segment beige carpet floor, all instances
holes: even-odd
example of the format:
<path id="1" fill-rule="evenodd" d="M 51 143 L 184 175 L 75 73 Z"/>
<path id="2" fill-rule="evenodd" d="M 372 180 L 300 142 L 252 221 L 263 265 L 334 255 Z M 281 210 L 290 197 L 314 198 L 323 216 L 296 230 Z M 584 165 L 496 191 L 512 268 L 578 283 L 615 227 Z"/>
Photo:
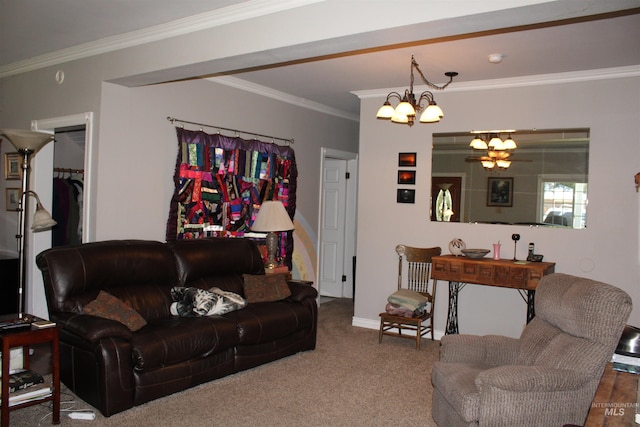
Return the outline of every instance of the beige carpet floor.
<path id="1" fill-rule="evenodd" d="M 352 300 L 338 299 L 320 305 L 317 350 L 297 354 L 270 364 L 213 381 L 185 391 L 153 401 L 108 418 L 103 417 L 97 410 L 95 421 L 70 420 L 67 411 L 60 413 L 62 426 L 240 426 L 331 426 L 342 427 L 404 425 L 429 427 L 435 425 L 430 415 L 432 388 L 430 380 L 432 364 L 438 359 L 439 343 L 424 339 L 418 352 L 412 340 L 387 337 L 379 345 L 377 331 L 350 326 L 353 313 Z M 11 412 L 11 426 L 51 425 L 50 408 L 45 404 Z M 63 387 L 63 410 L 93 409 Z"/>

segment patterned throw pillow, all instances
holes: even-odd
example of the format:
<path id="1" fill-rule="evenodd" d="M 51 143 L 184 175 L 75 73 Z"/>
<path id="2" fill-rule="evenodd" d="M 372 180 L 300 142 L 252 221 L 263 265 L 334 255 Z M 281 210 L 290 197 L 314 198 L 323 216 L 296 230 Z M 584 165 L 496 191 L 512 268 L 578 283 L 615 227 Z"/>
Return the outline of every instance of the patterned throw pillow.
<path id="1" fill-rule="evenodd" d="M 286 280 L 285 275 L 281 274 L 253 275 L 243 274 L 243 288 L 246 299 L 248 303 L 267 302 L 279 301 L 290 296 L 291 292 Z"/>
<path id="2" fill-rule="evenodd" d="M 135 310 L 120 300 L 106 292 L 100 291 L 96 299 L 92 301 L 83 307 L 83 312 L 92 315 L 117 321 L 125 325 L 132 331 L 137 331 L 147 324 L 146 320 Z"/>
<path id="3" fill-rule="evenodd" d="M 183 317 L 194 317 L 203 316 L 222 315 L 232 311 L 239 310 L 245 307 L 247 303 L 240 295 L 213 287 L 208 290 L 192 287 L 173 287 L 171 290 L 171 297 L 173 302 L 170 308 L 172 315 L 177 315 Z"/>

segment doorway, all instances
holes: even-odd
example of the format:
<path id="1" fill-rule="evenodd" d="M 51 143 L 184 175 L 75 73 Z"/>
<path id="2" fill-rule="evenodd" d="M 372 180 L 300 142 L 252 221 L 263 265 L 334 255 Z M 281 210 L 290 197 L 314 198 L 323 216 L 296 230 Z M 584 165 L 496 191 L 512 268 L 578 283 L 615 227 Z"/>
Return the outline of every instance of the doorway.
<path id="1" fill-rule="evenodd" d="M 320 296 L 336 298 L 354 298 L 356 251 L 355 253 L 356 230 L 357 163 L 358 154 L 326 148 L 322 148 L 320 190 L 318 256 L 318 269 L 316 281 Z"/>
<path id="2" fill-rule="evenodd" d="M 94 223 L 95 213 L 93 184 L 96 170 L 92 166 L 96 160 L 93 155 L 94 151 L 93 142 L 93 112 L 87 112 L 78 114 L 47 119 L 33 120 L 31 124 L 31 130 L 54 133 L 60 129 L 83 126 L 85 130 L 84 141 L 84 196 L 82 202 L 82 216 L 80 220 L 82 228 L 82 243 L 95 240 L 95 230 Z M 52 247 L 52 231 L 30 234 L 29 245 L 26 249 L 27 269 L 26 310 L 31 314 L 48 319 L 48 313 L 42 277 L 35 263 L 35 256 L 45 250 Z M 53 203 L 54 153 L 54 144 L 47 144 L 33 159 L 31 177 L 33 190 L 38 193 L 43 204 L 49 210 Z"/>

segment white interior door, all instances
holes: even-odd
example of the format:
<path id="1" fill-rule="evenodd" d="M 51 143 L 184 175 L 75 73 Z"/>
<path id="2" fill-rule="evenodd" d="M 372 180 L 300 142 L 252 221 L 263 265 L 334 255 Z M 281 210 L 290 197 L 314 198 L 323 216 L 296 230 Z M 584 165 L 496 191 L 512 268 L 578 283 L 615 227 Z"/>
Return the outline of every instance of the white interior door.
<path id="1" fill-rule="evenodd" d="M 320 244 L 320 287 L 321 295 L 333 297 L 343 297 L 344 245 L 345 221 L 346 179 L 347 164 L 345 160 L 331 159 L 325 159 L 323 170 L 323 184 L 321 226 L 322 240 Z"/>

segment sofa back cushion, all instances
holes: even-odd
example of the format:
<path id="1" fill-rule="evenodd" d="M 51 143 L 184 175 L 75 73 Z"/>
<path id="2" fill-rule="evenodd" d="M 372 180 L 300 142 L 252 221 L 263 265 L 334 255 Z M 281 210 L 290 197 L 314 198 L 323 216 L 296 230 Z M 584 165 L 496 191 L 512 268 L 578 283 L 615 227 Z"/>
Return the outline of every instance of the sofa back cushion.
<path id="1" fill-rule="evenodd" d="M 264 265 L 261 255 L 255 242 L 248 239 L 234 239 L 207 238 L 201 239 L 172 241 L 167 244 L 174 253 L 177 265 L 179 286 L 209 289 L 214 287 L 244 296 L 242 274 L 264 274 Z"/>
<path id="2" fill-rule="evenodd" d="M 100 291 L 105 291 L 127 304 L 142 315 L 147 322 L 170 316 L 170 288 L 178 283 L 176 265 L 172 252 L 164 243 L 152 241 L 132 240 L 113 240 L 53 248 L 40 253 L 36 258 L 36 262 L 43 274 L 44 285 L 50 314 L 65 311 L 80 313 L 85 305 L 96 299 Z"/>

